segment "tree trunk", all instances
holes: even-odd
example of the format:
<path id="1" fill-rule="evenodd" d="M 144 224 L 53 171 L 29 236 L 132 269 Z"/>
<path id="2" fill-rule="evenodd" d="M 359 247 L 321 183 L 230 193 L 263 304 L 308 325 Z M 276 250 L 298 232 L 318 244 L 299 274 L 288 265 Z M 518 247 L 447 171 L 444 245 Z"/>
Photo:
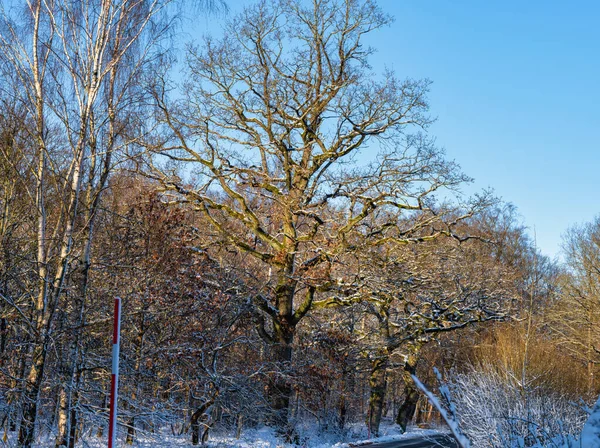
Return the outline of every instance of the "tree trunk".
<path id="1" fill-rule="evenodd" d="M 26 378 L 23 394 L 23 410 L 18 439 L 19 447 L 30 448 L 34 440 L 34 435 L 40 387 L 44 369 L 46 352 L 47 347 L 45 317 L 47 294 L 47 281 L 46 222 L 45 195 L 46 149 L 44 135 L 45 129 L 44 114 L 43 77 L 37 56 L 40 44 L 40 36 L 39 31 L 42 12 L 42 5 L 39 1 L 35 6 L 34 15 L 34 29 L 32 47 L 34 58 L 33 74 L 35 89 L 36 125 L 37 153 L 36 209 L 37 213 L 37 267 L 39 278 L 39 290 L 35 301 L 36 323 L 36 330 L 38 334 L 33 341 L 32 363 Z"/>
<path id="2" fill-rule="evenodd" d="M 595 396 L 594 385 L 594 363 L 593 359 L 594 345 L 593 335 L 592 331 L 594 326 L 593 318 L 594 320 L 594 307 L 590 306 L 588 313 L 588 320 L 587 339 L 588 351 L 587 355 L 588 359 L 587 362 L 588 384 L 588 395 L 591 397 Z"/>
<path id="3" fill-rule="evenodd" d="M 338 429 L 342 431 L 345 427 L 346 422 L 347 418 L 347 406 L 345 394 L 340 397 L 339 408 L 339 410 Z"/>
<path id="4" fill-rule="evenodd" d="M 401 426 L 403 432 L 405 432 L 415 413 L 419 395 L 418 389 L 415 386 L 412 378 L 404 376 L 405 382 L 405 388 L 404 390 L 405 398 L 399 409 L 396 423 Z"/>
<path id="5" fill-rule="evenodd" d="M 419 392 L 411 376 L 415 374 L 417 365 L 420 346 L 412 346 L 408 355 L 404 366 L 404 370 L 402 375 L 404 383 L 404 400 L 399 409 L 398 414 L 395 422 L 402 427 L 403 432 L 405 432 L 415 413 L 419 396 Z"/>
<path id="6" fill-rule="evenodd" d="M 18 442 L 20 447 L 25 448 L 31 448 L 34 441 L 35 426 L 38 407 L 39 395 L 45 364 L 47 341 L 35 344 L 33 351 L 32 362 L 27 378 L 23 398 L 23 413 L 19 430 Z"/>
<path id="7" fill-rule="evenodd" d="M 205 413 L 214 403 L 216 396 L 210 399 L 204 403 L 193 413 L 191 417 L 190 422 L 192 433 L 192 445 L 198 445 L 200 442 L 200 426 L 202 426 L 202 421 L 206 421 L 209 419 L 205 417 Z M 202 438 L 202 443 L 204 443 L 208 437 L 208 426 L 203 433 Z"/>
<path id="8" fill-rule="evenodd" d="M 288 423 L 289 409 L 293 389 L 289 377 L 292 359 L 292 346 L 295 328 L 288 325 L 283 324 L 276 327 L 275 336 L 275 342 L 271 348 L 273 362 L 276 364 L 277 371 L 274 378 L 271 379 L 269 386 L 269 396 L 272 412 L 273 410 L 273 424 L 280 429 L 286 427 Z"/>
<path id="9" fill-rule="evenodd" d="M 386 389 L 387 385 L 387 372 L 388 358 L 387 351 L 382 350 L 377 353 L 376 358 L 372 361 L 371 370 L 369 381 L 370 390 L 369 405 L 366 423 L 370 433 L 373 437 L 378 437 L 382 415 Z"/>
<path id="10" fill-rule="evenodd" d="M 74 448 L 77 441 L 77 432 L 78 420 L 77 411 L 73 403 L 70 412 L 69 438 L 68 439 L 68 448 Z"/>
<path id="11" fill-rule="evenodd" d="M 147 307 L 144 306 L 139 323 L 139 331 L 137 332 L 133 342 L 135 349 L 135 360 L 132 375 L 134 382 L 131 394 L 131 406 L 130 404 L 131 415 L 128 421 L 127 427 L 128 427 L 126 440 L 126 444 L 131 445 L 134 443 L 135 435 L 136 431 L 135 426 L 135 417 L 134 413 L 136 406 L 137 397 L 140 396 L 139 391 L 139 386 L 141 382 L 140 374 L 142 359 L 144 353 L 145 335 L 147 329 L 146 326 L 146 317 Z"/>
<path id="12" fill-rule="evenodd" d="M 240 439 L 243 428 L 243 414 L 239 414 L 237 419 L 236 430 L 236 439 Z"/>
<path id="13" fill-rule="evenodd" d="M 293 300 L 297 281 L 291 280 L 293 269 L 293 255 L 288 255 L 289 259 L 285 269 L 279 273 L 278 285 L 275 289 L 276 308 L 278 312 L 271 315 L 273 326 L 273 334 L 270 341 L 271 360 L 275 365 L 275 373 L 269 382 L 269 399 L 272 412 L 271 423 L 286 434 L 289 417 L 289 408 L 293 391 L 290 379 L 293 350 L 292 346 L 297 323 L 294 319 Z"/>
<path id="14" fill-rule="evenodd" d="M 133 445 L 134 440 L 135 436 L 135 417 L 131 416 L 127 424 L 127 431 L 126 442 L 124 442 L 128 445 Z M 134 397 L 135 399 L 135 394 Z"/>
<path id="15" fill-rule="evenodd" d="M 200 422 L 199 422 L 201 414 L 197 411 L 191 416 L 192 443 L 192 445 L 197 445 L 199 444 L 200 436 Z"/>
<path id="16" fill-rule="evenodd" d="M 7 342 L 8 331 L 7 326 L 7 320 L 4 318 L 0 318 L 0 356 L 3 356 L 6 348 Z"/>
<path id="17" fill-rule="evenodd" d="M 68 428 L 69 428 L 68 441 L 68 448 L 75 448 L 77 440 L 77 434 L 78 418 L 77 405 L 79 401 L 79 394 L 81 378 L 81 370 L 77 369 L 74 373 L 75 373 L 75 378 L 73 383 L 73 387 L 71 391 L 70 408 L 69 419 L 70 417 Z"/>
<path id="18" fill-rule="evenodd" d="M 61 385 L 59 393 L 58 420 L 57 435 L 55 443 L 55 447 L 67 447 L 67 436 L 68 404 L 68 400 L 66 388 Z"/>
<path id="19" fill-rule="evenodd" d="M 338 429 L 343 430 L 348 419 L 348 404 L 347 395 L 353 392 L 353 387 L 354 383 L 351 368 L 348 364 L 348 357 L 346 353 L 343 363 L 340 389 L 339 410 Z"/>

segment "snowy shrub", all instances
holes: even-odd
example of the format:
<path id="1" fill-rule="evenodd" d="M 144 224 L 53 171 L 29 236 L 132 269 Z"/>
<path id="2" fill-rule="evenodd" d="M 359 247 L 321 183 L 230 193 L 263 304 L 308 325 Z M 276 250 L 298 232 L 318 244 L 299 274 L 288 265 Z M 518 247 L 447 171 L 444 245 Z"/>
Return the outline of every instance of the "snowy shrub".
<path id="1" fill-rule="evenodd" d="M 574 446 L 575 436 L 579 434 L 587 418 L 587 413 L 564 396 L 527 384 L 523 387 L 518 375 L 502 374 L 489 367 L 476 370 L 474 369 L 466 373 L 456 373 L 451 376 L 449 385 L 452 391 L 458 416 L 463 430 L 476 447 L 510 448 L 533 447 L 565 447 Z"/>

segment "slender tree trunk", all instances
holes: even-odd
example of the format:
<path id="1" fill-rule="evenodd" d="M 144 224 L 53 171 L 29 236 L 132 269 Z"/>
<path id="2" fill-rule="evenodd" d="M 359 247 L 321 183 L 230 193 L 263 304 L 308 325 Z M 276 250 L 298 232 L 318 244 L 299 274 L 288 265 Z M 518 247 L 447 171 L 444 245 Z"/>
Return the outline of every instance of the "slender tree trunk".
<path id="1" fill-rule="evenodd" d="M 0 321 L 0 356 L 3 356 L 6 348 L 7 342 L 8 330 L 7 325 L 7 321 L 5 318 L 1 318 Z"/>
<path id="2" fill-rule="evenodd" d="M 67 437 L 68 403 L 68 399 L 67 394 L 66 387 L 62 386 L 61 385 L 59 393 L 58 414 L 58 420 L 57 431 L 58 433 L 56 438 L 55 447 L 67 447 Z"/>
<path id="3" fill-rule="evenodd" d="M 135 403 L 139 395 L 138 393 L 138 389 L 140 382 L 140 372 L 144 350 L 145 335 L 146 329 L 146 319 L 145 314 L 148 309 L 144 308 L 139 324 L 139 330 L 134 340 L 135 352 L 135 362 L 133 368 L 132 376 L 134 380 L 133 389 L 131 395 L 131 408 L 132 412 L 127 425 L 128 428 L 126 440 L 126 444 L 131 445 L 133 444 L 136 432 L 135 427 L 135 418 L 134 414 L 135 408 Z"/>
<path id="4" fill-rule="evenodd" d="M 68 420 L 70 392 L 70 388 L 69 379 L 70 375 L 68 374 L 71 356 L 70 351 L 71 342 L 65 340 L 60 347 L 60 354 L 58 358 L 58 365 L 63 366 L 57 374 L 59 379 L 56 402 L 57 403 L 53 417 L 53 421 L 50 422 L 50 427 L 54 427 L 54 421 L 56 421 L 56 437 L 54 443 L 54 447 L 67 447 Z M 63 331 L 62 326 L 56 330 Z M 65 326 L 70 325 L 66 321 Z"/>
<path id="5" fill-rule="evenodd" d="M 135 417 L 131 416 L 127 424 L 127 431 L 126 442 L 124 442 L 128 445 L 133 445 L 134 440 L 135 436 Z M 135 395 L 132 397 L 135 398 Z"/>
<path id="6" fill-rule="evenodd" d="M 236 439 L 240 439 L 243 428 L 243 415 L 241 414 L 239 414 L 237 418 L 236 427 Z"/>
<path id="7" fill-rule="evenodd" d="M 342 388 L 342 394 L 339 401 L 339 408 L 338 429 L 340 430 L 344 430 L 347 419 L 347 403 L 345 393 Z"/>
<path id="8" fill-rule="evenodd" d="M 354 379 L 351 368 L 348 364 L 348 354 L 346 353 L 343 360 L 342 373 L 340 388 L 340 395 L 338 409 L 339 410 L 338 427 L 341 431 L 344 429 L 348 419 L 348 402 L 347 395 L 353 392 Z"/>
<path id="9" fill-rule="evenodd" d="M 46 147 L 44 137 L 45 130 L 44 109 L 43 70 L 40 66 L 40 55 L 38 54 L 40 42 L 39 30 L 42 11 L 42 2 L 37 2 L 34 11 L 34 28 L 32 45 L 33 55 L 33 74 L 35 92 L 37 155 L 36 198 L 37 224 L 37 264 L 39 288 L 35 302 L 36 334 L 33 339 L 33 346 L 31 365 L 28 372 L 23 393 L 23 412 L 19 432 L 18 442 L 21 447 L 30 448 L 34 440 L 34 435 L 40 387 L 44 369 L 47 344 L 47 315 L 48 281 L 46 239 L 46 217 L 45 201 Z"/>
<path id="10" fill-rule="evenodd" d="M 73 393 L 74 398 L 71 408 L 69 417 L 70 417 L 69 425 L 68 444 L 68 448 L 74 448 L 77 441 L 77 431 L 78 421 L 77 410 L 74 403 L 76 403 L 78 398 L 78 393 Z"/>
<path id="11" fill-rule="evenodd" d="M 595 383 L 594 374 L 593 347 L 594 347 L 593 334 L 592 332 L 594 324 L 593 320 L 594 318 L 594 307 L 589 306 L 588 314 L 587 343 L 588 347 L 587 354 L 587 358 L 588 390 L 588 395 L 591 397 L 595 396 L 594 389 L 594 381 Z"/>
<path id="12" fill-rule="evenodd" d="M 102 404 L 102 411 L 108 415 L 109 411 L 109 407 L 108 398 L 110 394 L 110 380 L 106 391 L 103 395 Z M 101 423 L 98 425 L 98 429 L 96 433 L 96 437 L 100 438 L 103 437 L 105 425 L 105 423 Z"/>
<path id="13" fill-rule="evenodd" d="M 12 383 L 12 387 L 16 390 L 19 386 L 18 378 L 24 378 L 26 369 L 26 351 L 22 349 L 19 359 L 18 373 Z M 19 418 L 18 412 L 15 412 L 11 420 L 9 428 L 11 432 L 17 431 L 17 425 Z M 18 401 L 16 396 L 9 402 L 11 404 L 16 401 Z M 18 397 L 23 397 L 25 393 L 21 392 Z"/>
<path id="14" fill-rule="evenodd" d="M 79 401 L 79 391 L 81 379 L 82 372 L 78 367 L 74 373 L 74 377 L 73 386 L 71 389 L 71 395 L 69 403 L 70 405 L 69 420 L 68 429 L 69 427 L 68 442 L 68 448 L 74 448 L 77 440 L 77 434 L 78 418 L 77 405 Z"/>
<path id="15" fill-rule="evenodd" d="M 69 366 L 68 384 L 63 387 L 66 391 L 67 399 L 64 406 L 59 406 L 59 422 L 64 421 L 65 425 L 59 425 L 56 440 L 56 447 L 64 446 L 68 448 L 74 448 L 74 437 L 77 413 L 75 408 L 78 398 L 78 384 L 81 376 L 80 369 L 80 347 L 79 343 L 81 338 L 85 320 L 85 310 L 87 295 L 90 263 L 89 254 L 92 238 L 91 226 L 90 226 L 85 250 L 83 276 L 81 282 L 81 296 L 79 303 L 78 316 L 72 334 L 72 340 L 69 347 L 69 353 L 67 363 Z"/>
<path id="16" fill-rule="evenodd" d="M 59 414 L 57 435 L 55 445 L 57 447 L 75 448 L 75 438 L 77 422 L 77 414 L 75 406 L 78 399 L 78 391 L 80 373 L 77 369 L 75 372 L 71 372 L 70 384 L 61 388 L 59 396 Z"/>

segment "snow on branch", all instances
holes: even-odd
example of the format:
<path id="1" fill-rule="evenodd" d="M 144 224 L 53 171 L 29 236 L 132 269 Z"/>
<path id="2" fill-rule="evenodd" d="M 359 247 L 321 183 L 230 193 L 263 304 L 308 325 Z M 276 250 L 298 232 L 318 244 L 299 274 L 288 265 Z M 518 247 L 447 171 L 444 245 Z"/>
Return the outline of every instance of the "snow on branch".
<path id="1" fill-rule="evenodd" d="M 434 371 L 438 380 L 439 386 L 439 391 L 443 399 L 447 405 L 447 408 L 443 406 L 435 395 L 418 379 L 416 375 L 410 375 L 418 388 L 424 393 L 431 404 L 435 407 L 449 427 L 454 437 L 461 448 L 471 448 L 471 441 L 463 434 L 460 428 L 456 414 L 456 410 L 451 398 L 450 392 L 448 388 L 443 382 L 439 370 L 434 367 Z"/>

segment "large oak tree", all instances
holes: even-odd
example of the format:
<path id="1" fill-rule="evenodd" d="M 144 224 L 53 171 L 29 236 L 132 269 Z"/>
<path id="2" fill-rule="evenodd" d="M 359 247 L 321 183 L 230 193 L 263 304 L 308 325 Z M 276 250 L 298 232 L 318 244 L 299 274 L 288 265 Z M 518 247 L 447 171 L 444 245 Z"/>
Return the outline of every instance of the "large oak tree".
<path id="1" fill-rule="evenodd" d="M 189 50 L 187 75 L 180 95 L 169 95 L 172 83 L 163 76 L 154 91 L 158 112 L 155 133 L 147 146 L 154 153 L 146 170 L 161 183 L 173 202 L 188 202 L 207 219 L 229 246 L 252 257 L 268 274 L 261 292 L 255 296 L 260 334 L 270 343 L 273 358 L 283 369 L 291 363 L 294 336 L 298 323 L 314 307 L 342 304 L 354 282 L 334 277 L 335 265 L 348 254 L 367 244 L 418 242 L 453 233 L 452 226 L 461 219 L 449 207 L 436 206 L 435 193 L 443 189 L 453 189 L 468 180 L 454 163 L 448 161 L 424 131 L 432 121 L 428 114 L 427 94 L 430 81 L 398 78 L 394 73 L 373 74 L 367 59 L 374 51 L 363 42 L 366 35 L 391 23 L 373 1 L 336 0 L 292 1 L 262 1 L 246 9 L 226 26 L 224 38 L 206 39 L 202 47 Z M 272 404 L 280 424 L 286 422 L 291 390 L 290 382 L 282 378 L 272 382 Z M 465 212 L 465 216 L 484 201 L 478 200 Z M 178 172 L 173 167 L 182 164 L 186 167 Z"/>

